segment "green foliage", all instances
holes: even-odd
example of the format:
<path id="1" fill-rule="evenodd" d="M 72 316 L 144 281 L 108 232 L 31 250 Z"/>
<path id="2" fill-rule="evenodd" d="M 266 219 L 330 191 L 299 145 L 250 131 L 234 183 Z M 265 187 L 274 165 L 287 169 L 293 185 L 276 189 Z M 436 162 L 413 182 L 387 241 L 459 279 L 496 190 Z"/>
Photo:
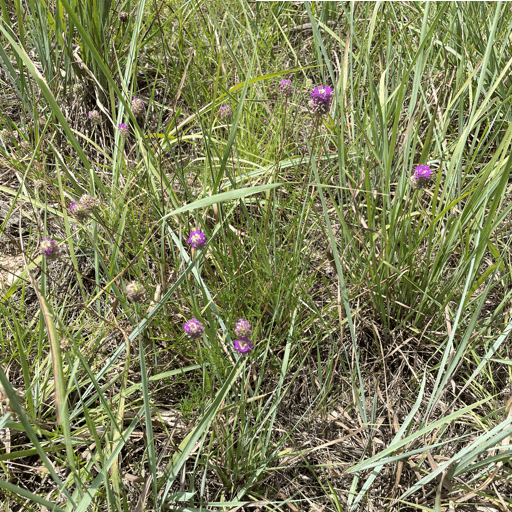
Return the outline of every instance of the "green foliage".
<path id="1" fill-rule="evenodd" d="M 414 507 L 435 511 L 477 489 L 479 500 L 497 501 L 488 485 L 490 477 L 509 506 L 510 406 L 503 397 L 510 377 L 510 210 L 511 129 L 510 88 L 512 12 L 500 3 L 382 3 L 198 2 L 78 0 L 0 2 L 1 131 L 0 224 L 0 380 L 3 385 L 0 424 L 10 435 L 9 448 L 0 452 L 0 486 L 12 502 L 31 510 L 100 510 L 225 509 L 253 504 L 279 509 L 286 503 L 347 511 L 391 508 L 415 501 Z M 315 118 L 309 106 L 309 81 L 335 89 L 329 115 Z M 244 357 L 233 351 L 234 325 L 239 317 L 250 320 L 255 350 Z M 436 173 L 430 188 L 414 190 L 409 179 L 418 164 L 428 164 Z M 37 248 L 47 235 L 66 249 L 62 262 L 46 262 Z M 81 219 L 68 208 L 86 192 L 99 200 L 99 206 Z M 10 470 L 15 465 L 40 468 L 45 476 L 40 488 Z M 199 340 L 187 340 L 182 325 L 194 315 L 206 325 Z M 126 298 L 126 285 L 134 280 L 145 285 L 145 302 L 133 303 Z M 186 245 L 189 231 L 201 228 L 209 240 L 201 252 Z M 279 97 L 279 81 L 291 77 L 295 89 L 292 98 Z M 130 111 L 134 94 L 145 102 L 142 116 Z M 131 125 L 128 138 L 119 136 L 118 123 Z M 232 119 L 219 117 L 221 105 L 231 106 Z M 100 111 L 100 124 L 92 125 L 86 113 Z M 4 239 L 16 249 L 8 259 Z"/>

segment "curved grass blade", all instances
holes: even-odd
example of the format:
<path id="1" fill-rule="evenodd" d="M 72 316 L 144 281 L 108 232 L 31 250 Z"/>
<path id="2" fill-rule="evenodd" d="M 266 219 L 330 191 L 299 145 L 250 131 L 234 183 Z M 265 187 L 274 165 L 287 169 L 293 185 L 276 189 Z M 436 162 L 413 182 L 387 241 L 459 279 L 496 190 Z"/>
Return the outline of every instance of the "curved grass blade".
<path id="1" fill-rule="evenodd" d="M 161 220 L 163 220 L 171 216 L 179 214 L 184 212 L 206 207 L 213 204 L 242 198 L 264 191 L 279 187 L 283 184 L 277 183 L 275 184 L 270 184 L 234 190 L 213 195 L 183 206 L 164 216 Z"/>

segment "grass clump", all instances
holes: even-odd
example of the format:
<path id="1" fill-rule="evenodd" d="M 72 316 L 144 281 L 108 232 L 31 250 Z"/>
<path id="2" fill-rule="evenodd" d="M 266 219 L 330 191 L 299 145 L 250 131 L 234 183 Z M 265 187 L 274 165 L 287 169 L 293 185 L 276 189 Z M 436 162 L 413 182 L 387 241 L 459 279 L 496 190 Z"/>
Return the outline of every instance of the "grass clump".
<path id="1" fill-rule="evenodd" d="M 0 501 L 6 510 L 100 511 L 268 509 L 355 511 L 362 510 L 475 510 L 479 504 L 504 511 L 511 507 L 510 456 L 511 414 L 510 387 L 510 182 L 512 132 L 510 126 L 510 13 L 503 4 L 454 3 L 197 3 L 156 1 L 125 2 L 0 2 L 1 73 L 0 160 Z"/>

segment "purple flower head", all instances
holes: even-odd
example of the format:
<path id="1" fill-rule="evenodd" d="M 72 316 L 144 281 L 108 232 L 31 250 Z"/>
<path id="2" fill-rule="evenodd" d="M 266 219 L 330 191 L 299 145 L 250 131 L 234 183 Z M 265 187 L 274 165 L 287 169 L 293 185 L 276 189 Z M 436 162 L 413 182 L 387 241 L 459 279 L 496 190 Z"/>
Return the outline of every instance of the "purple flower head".
<path id="1" fill-rule="evenodd" d="M 81 218 L 87 217 L 93 210 L 97 209 L 100 205 L 100 201 L 97 199 L 87 194 L 83 194 L 80 199 L 80 201 L 73 201 L 70 205 L 69 210 L 78 217 Z"/>
<path id="2" fill-rule="evenodd" d="M 251 325 L 248 321 L 243 319 L 239 319 L 236 324 L 235 328 L 235 332 L 236 336 L 241 337 L 247 337 L 251 335 L 252 331 Z"/>
<path id="3" fill-rule="evenodd" d="M 282 79 L 280 83 L 280 88 L 282 96 L 286 98 L 293 96 L 294 88 L 294 87 L 290 79 Z"/>
<path id="4" fill-rule="evenodd" d="M 143 114 L 145 109 L 144 104 L 142 100 L 135 97 L 134 96 L 131 104 L 132 114 L 133 112 L 134 116 L 138 117 Z"/>
<path id="5" fill-rule="evenodd" d="M 197 230 L 195 231 L 191 231 L 189 239 L 188 238 L 187 243 L 191 244 L 192 247 L 198 249 L 202 249 L 205 244 L 206 244 L 207 240 L 205 235 L 201 230 Z"/>
<path id="6" fill-rule="evenodd" d="M 77 201 L 72 201 L 69 207 L 69 208 L 73 213 L 77 213 L 77 212 L 79 209 L 79 202 Z"/>
<path id="7" fill-rule="evenodd" d="M 193 318 L 188 321 L 184 324 L 184 330 L 187 337 L 191 339 L 196 339 L 200 337 L 204 331 L 204 327 L 202 323 L 198 321 L 194 316 Z"/>
<path id="8" fill-rule="evenodd" d="M 420 165 L 415 167 L 415 170 L 414 175 L 416 179 L 419 179 L 424 178 L 429 179 L 432 174 L 432 171 L 428 165 Z"/>
<path id="9" fill-rule="evenodd" d="M 101 116 L 99 112 L 95 110 L 88 112 L 88 117 L 90 121 L 94 124 L 100 124 L 101 122 Z"/>
<path id="10" fill-rule="evenodd" d="M 245 354 L 253 349 L 253 346 L 252 342 L 246 337 L 242 336 L 240 337 L 234 341 L 234 345 L 233 349 L 237 352 L 241 354 Z"/>
<path id="11" fill-rule="evenodd" d="M 128 125 L 124 123 L 122 123 L 118 125 L 118 129 L 122 137 L 125 138 L 128 136 L 130 130 Z"/>
<path id="12" fill-rule="evenodd" d="M 42 242 L 40 247 L 42 255 L 48 260 L 57 260 L 60 256 L 60 250 L 56 241 L 51 238 L 44 238 Z"/>
<path id="13" fill-rule="evenodd" d="M 219 115 L 222 120 L 228 119 L 232 117 L 232 110 L 230 106 L 228 105 L 225 105 L 221 106 L 219 111 Z"/>
<path id="14" fill-rule="evenodd" d="M 327 114 L 329 110 L 333 91 L 329 86 L 323 86 L 319 87 L 315 87 L 313 91 L 310 95 L 312 99 L 312 110 L 315 115 L 320 115 Z"/>
<path id="15" fill-rule="evenodd" d="M 133 281 L 126 286 L 126 294 L 129 299 L 135 302 L 140 302 L 144 299 L 145 291 L 144 286 L 140 283 L 136 281 Z"/>
<path id="16" fill-rule="evenodd" d="M 88 211 L 86 207 L 79 201 L 74 201 L 69 205 L 69 210 L 75 215 L 80 218 L 86 217 L 89 212 Z"/>
<path id="17" fill-rule="evenodd" d="M 415 167 L 414 175 L 411 178 L 411 185 L 413 189 L 417 189 L 426 188 L 430 183 L 433 177 L 433 172 L 428 165 L 420 165 Z"/>

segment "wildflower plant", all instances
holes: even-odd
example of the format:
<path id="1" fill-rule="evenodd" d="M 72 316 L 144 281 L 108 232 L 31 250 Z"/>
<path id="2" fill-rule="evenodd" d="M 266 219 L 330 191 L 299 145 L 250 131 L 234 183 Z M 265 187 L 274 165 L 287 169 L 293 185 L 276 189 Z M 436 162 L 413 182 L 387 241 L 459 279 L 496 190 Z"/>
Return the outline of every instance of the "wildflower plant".
<path id="1" fill-rule="evenodd" d="M 235 328 L 235 332 L 236 336 L 242 336 L 246 337 L 250 336 L 252 332 L 252 328 L 250 324 L 247 320 L 241 319 L 239 319 L 236 324 Z"/>
<path id="2" fill-rule="evenodd" d="M 61 256 L 61 252 L 58 243 L 53 239 L 48 237 L 43 239 L 40 247 L 41 253 L 48 261 L 53 261 L 59 259 Z"/>
<path id="3" fill-rule="evenodd" d="M 282 79 L 280 83 L 280 89 L 281 95 L 285 98 L 291 98 L 293 95 L 294 91 L 294 87 L 291 80 L 289 79 Z"/>
<path id="4" fill-rule="evenodd" d="M 184 324 L 184 329 L 186 336 L 190 339 L 197 339 L 201 337 L 204 331 L 204 327 L 202 323 L 198 321 L 194 316 Z"/>
<path id="5" fill-rule="evenodd" d="M 394 509 L 410 502 L 434 511 L 476 490 L 478 499 L 511 508 L 507 464 L 512 426 L 502 374 L 510 359 L 510 185 L 512 129 L 508 120 L 509 44 L 512 10 L 502 3 L 403 2 L 380 10 L 369 4 L 296 4 L 293 9 L 259 9 L 256 20 L 229 1 L 205 16 L 200 2 L 179 4 L 157 24 L 148 14 L 152 2 L 63 2 L 51 2 L 0 2 L 3 19 L 16 21 L 16 35 L 5 23 L 0 25 L 6 54 L 0 60 L 6 102 L 0 124 L 30 142 L 30 165 L 16 156 L 4 164 L 10 173 L 0 178 L 0 260 L 6 235 L 19 240 L 19 247 L 50 261 L 69 248 L 70 261 L 64 272 L 43 264 L 44 273 L 31 262 L 5 286 L 0 268 L 1 335 L 9 376 L 0 364 L 0 381 L 23 425 L 22 450 L 3 457 L 17 468 L 16 479 L 3 467 L 0 486 L 7 499 L 29 510 L 124 510 L 134 494 L 123 483 L 122 471 L 151 482 L 144 497 L 146 509 L 178 508 L 185 492 L 189 509 L 214 509 L 218 484 L 233 503 L 262 499 L 281 504 L 278 489 L 265 483 L 285 471 L 298 503 L 333 503 L 332 510 Z M 58 198 L 79 197 L 83 189 L 109 206 L 87 229 L 79 229 L 58 211 Z M 196 396 L 197 414 L 172 457 L 158 458 L 161 432 L 180 427 L 179 410 L 183 395 Z M 114 139 L 129 135 L 138 109 L 126 92 L 141 90 L 145 95 L 144 108 L 162 106 L 145 135 L 124 152 L 117 151 Z M 343 451 L 342 472 L 335 472 L 341 443 L 322 451 L 340 410 L 345 412 L 339 437 L 355 432 L 360 449 Z M 199 229 L 178 239 L 191 209 L 216 240 L 195 263 L 183 246 L 204 250 L 207 236 Z M 258 358 L 251 356 L 257 345 L 250 322 L 241 318 L 229 329 L 222 323 L 245 302 L 266 341 Z M 126 302 L 143 301 L 144 274 L 163 288 L 150 307 L 127 307 Z M 128 123 L 88 138 L 87 132 L 119 111 L 120 101 Z M 60 102 L 60 91 L 72 91 L 74 82 L 84 83 L 89 93 L 71 105 Z M 26 453 L 36 453 L 45 478 L 41 488 L 24 461 Z M 82 196 L 69 207 L 84 219 L 98 207 Z M 296 54 L 301 63 L 292 84 L 277 78 Z M 308 485 L 301 485 L 301 460 L 312 448 L 319 464 L 308 464 Z M 289 446 L 302 446 L 314 421 L 317 437 L 312 446 L 289 454 Z M 289 29 L 304 21 L 311 25 L 306 45 Z M 412 192 L 432 185 L 436 173 L 446 178 L 431 197 Z M 17 146 L 5 131 L 0 153 L 4 160 Z M 210 326 L 207 339 L 200 319 L 183 317 L 184 312 L 200 310 Z M 219 91 L 227 94 L 242 116 L 217 103 Z M 40 240 L 34 225 L 67 241 Z M 419 479 L 400 469 L 403 461 L 418 465 Z M 306 401 L 296 392 L 303 378 L 311 380 Z M 344 19 L 342 37 L 325 37 L 339 20 Z M 413 165 L 438 160 L 435 173 Z M 41 421 L 52 426 L 50 438 L 39 435 Z M 86 118 L 96 99 L 105 109 Z M 421 463 L 430 451 L 438 469 Z M 217 138 L 218 123 L 234 125 Z M 269 100 L 267 92 L 277 90 L 282 101 Z M 78 451 L 81 445 L 88 446 L 87 463 Z M 210 26 L 224 30 L 218 43 Z M 22 390 L 19 403 L 10 380 Z M 84 60 L 87 74 L 72 55 Z M 169 403 L 177 414 L 169 420 Z"/>
<path id="6" fill-rule="evenodd" d="M 321 86 L 314 88 L 310 95 L 312 99 L 312 111 L 315 116 L 321 116 L 326 114 L 329 112 L 332 96 L 333 90 L 328 86 Z"/>
<path id="7" fill-rule="evenodd" d="M 131 105 L 131 110 L 135 117 L 139 117 L 143 115 L 145 110 L 144 102 L 140 99 L 135 97 L 134 96 Z"/>
<path id="8" fill-rule="evenodd" d="M 250 339 L 244 336 L 240 336 L 239 338 L 234 341 L 234 347 L 233 347 L 235 351 L 241 354 L 246 354 L 251 351 L 254 347 L 253 344 Z"/>
<path id="9" fill-rule="evenodd" d="M 227 120 L 231 118 L 233 114 L 231 107 L 228 105 L 224 105 L 220 107 L 219 114 L 221 120 Z"/>
<path id="10" fill-rule="evenodd" d="M 428 187 L 432 181 L 433 177 L 433 172 L 428 165 L 420 165 L 415 167 L 414 175 L 411 178 L 411 186 L 415 189 L 420 189 Z"/>
<path id="11" fill-rule="evenodd" d="M 189 237 L 186 242 L 190 244 L 192 248 L 201 250 L 207 242 L 207 240 L 206 235 L 200 230 L 191 231 L 191 232 Z"/>
<path id="12" fill-rule="evenodd" d="M 129 126 L 125 123 L 120 123 L 122 124 L 118 124 L 118 130 L 122 138 L 127 138 L 130 132 L 130 130 Z"/>
<path id="13" fill-rule="evenodd" d="M 136 281 L 131 281 L 126 287 L 126 295 L 131 301 L 136 302 L 140 302 L 144 299 L 145 293 L 145 288 L 140 282 Z"/>

